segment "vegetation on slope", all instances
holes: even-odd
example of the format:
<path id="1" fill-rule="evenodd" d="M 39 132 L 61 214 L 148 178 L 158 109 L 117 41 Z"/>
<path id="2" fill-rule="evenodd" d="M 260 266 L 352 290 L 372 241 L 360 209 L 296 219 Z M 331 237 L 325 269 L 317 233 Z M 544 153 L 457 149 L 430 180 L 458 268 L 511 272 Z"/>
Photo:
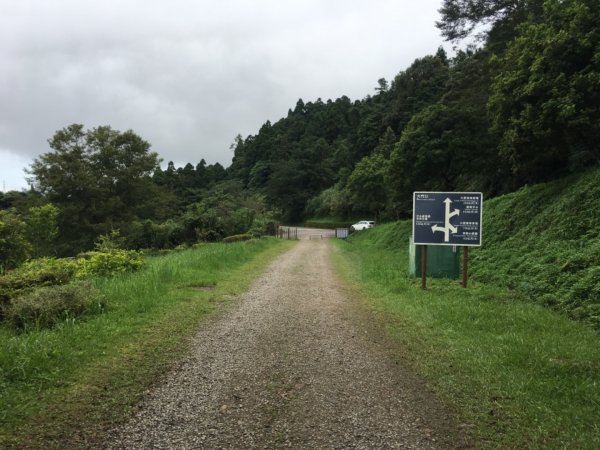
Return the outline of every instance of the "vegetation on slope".
<path id="1" fill-rule="evenodd" d="M 472 252 L 471 274 L 473 279 L 508 288 L 523 298 L 565 312 L 570 317 L 587 321 L 600 330 L 600 207 L 600 169 L 592 169 L 580 175 L 575 175 L 548 183 L 524 188 L 516 192 L 485 202 L 483 212 L 483 247 Z"/>

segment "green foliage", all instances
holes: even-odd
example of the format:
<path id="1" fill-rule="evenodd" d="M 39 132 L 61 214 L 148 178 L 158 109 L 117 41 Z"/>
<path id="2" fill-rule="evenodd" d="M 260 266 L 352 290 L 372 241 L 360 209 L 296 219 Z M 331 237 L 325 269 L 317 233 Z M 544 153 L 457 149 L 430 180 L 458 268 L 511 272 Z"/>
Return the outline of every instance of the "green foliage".
<path id="1" fill-rule="evenodd" d="M 254 238 L 255 237 L 251 234 L 241 234 L 237 235 L 234 235 L 226 237 L 222 240 L 223 243 L 227 243 L 238 242 L 247 241 Z"/>
<path id="2" fill-rule="evenodd" d="M 274 218 L 274 214 L 271 212 L 267 212 L 269 213 L 261 214 L 254 218 L 252 225 L 247 233 L 258 239 L 263 236 L 274 236 L 276 230 L 277 222 Z"/>
<path id="3" fill-rule="evenodd" d="M 440 47 L 436 55 L 430 55 L 417 59 L 405 70 L 401 72 L 395 77 L 388 95 L 389 106 L 385 112 L 384 122 L 399 136 L 415 114 L 440 100 L 447 90 L 446 86 L 450 75 L 449 61 L 444 50 Z"/>
<path id="4" fill-rule="evenodd" d="M 323 191 L 318 195 L 312 198 L 306 203 L 305 214 L 308 217 L 327 217 L 331 216 L 340 217 L 346 217 L 351 214 L 352 206 L 348 199 L 349 193 L 347 189 L 340 182 Z"/>
<path id="5" fill-rule="evenodd" d="M 9 271 L 5 275 L 0 277 L 0 304 L 5 304 L 12 298 L 14 298 L 37 287 L 66 284 L 72 280 L 77 268 L 77 263 L 75 260 L 50 258 L 47 257 L 35 259 L 28 261 L 15 270 Z"/>
<path id="6" fill-rule="evenodd" d="M 96 239 L 95 248 L 96 252 L 103 252 L 108 253 L 117 250 L 123 249 L 126 241 L 125 237 L 122 237 L 120 231 L 116 230 L 113 230 L 109 233 L 101 235 Z"/>
<path id="7" fill-rule="evenodd" d="M 456 41 L 466 38 L 477 28 L 481 29 L 485 25 L 491 24 L 491 31 L 488 26 L 487 31 L 493 35 L 498 33 L 498 29 L 507 28 L 512 31 L 517 24 L 526 18 L 528 13 L 536 13 L 543 0 L 531 0 L 527 1 L 519 0 L 473 0 L 469 1 L 459 0 L 443 0 L 443 4 L 439 11 L 441 15 L 441 20 L 435 23 L 447 40 Z M 486 33 L 482 30 L 477 36 L 481 41 Z"/>
<path id="8" fill-rule="evenodd" d="M 519 36 L 509 45 L 505 54 L 500 60 L 500 72 L 494 80 L 489 104 L 496 132 L 501 136 L 500 152 L 509 162 L 514 172 L 522 182 L 534 182 L 551 179 L 563 173 L 568 166 L 578 170 L 600 160 L 597 142 L 600 138 L 600 32 L 598 25 L 600 18 L 600 9 L 596 0 L 549 0 L 544 3 L 543 15 L 523 24 L 519 29 Z"/>
<path id="9" fill-rule="evenodd" d="M 273 213 L 267 209 L 265 200 L 263 196 L 244 191 L 239 181 L 228 181 L 214 185 L 211 190 L 206 192 L 202 201 L 189 205 L 182 217 L 185 239 L 189 244 L 197 241 L 216 242 L 228 236 L 247 233 L 252 229 L 255 234 L 267 234 L 272 225 L 268 225 L 273 219 Z"/>
<path id="10" fill-rule="evenodd" d="M 226 177 L 225 169 L 218 163 L 211 165 L 207 165 L 203 158 L 195 167 L 189 162 L 183 167 L 176 168 L 172 161 L 169 162 L 165 171 L 160 168 L 155 169 L 152 179 L 159 188 L 166 201 L 164 211 L 167 215 L 184 211 L 187 206 L 201 200 L 205 190 L 209 189 L 217 183 L 224 181 Z M 163 213 L 160 217 L 164 217 Z"/>
<path id="11" fill-rule="evenodd" d="M 473 252 L 471 273 L 474 279 L 509 288 L 524 298 L 564 312 L 573 318 L 587 321 L 600 330 L 600 279 L 598 269 L 600 253 L 600 170 L 594 169 L 581 174 L 572 176 L 549 183 L 524 188 L 516 192 L 485 202 L 483 210 L 483 230 L 484 242 L 481 248 Z"/>
<path id="12" fill-rule="evenodd" d="M 348 179 L 347 188 L 349 196 L 348 200 L 352 203 L 354 211 L 367 213 L 379 220 L 382 212 L 386 205 L 388 196 L 388 184 L 385 179 L 389 163 L 384 156 L 378 153 L 374 153 L 373 155 L 367 156 L 358 162 L 354 170 Z"/>
<path id="13" fill-rule="evenodd" d="M 27 191 L 14 191 L 0 192 L 0 210 L 7 210 L 14 209 L 20 216 L 25 216 L 30 208 L 36 206 L 42 206 L 48 202 L 40 195 L 40 193 L 33 190 Z"/>
<path id="14" fill-rule="evenodd" d="M 129 232 L 127 236 L 127 244 L 128 248 L 139 249 L 167 249 L 172 248 L 184 241 L 184 229 L 183 224 L 175 220 L 170 219 L 162 223 L 156 223 L 149 219 L 142 221 L 136 221 L 131 224 L 129 228 Z"/>
<path id="15" fill-rule="evenodd" d="M 10 271 L 0 278 L 0 306 L 11 304 L 15 299 L 33 292 L 41 287 L 63 285 L 70 283 L 74 279 L 84 279 L 92 277 L 107 277 L 137 270 L 143 265 L 142 253 L 135 251 L 121 250 L 117 247 L 123 242 L 118 232 L 114 232 L 100 237 L 97 244 L 97 251 L 89 252 L 76 259 L 62 258 L 39 258 L 28 261 L 15 270 Z"/>
<path id="16" fill-rule="evenodd" d="M 481 170 L 487 167 L 489 155 L 485 150 L 490 148 L 486 133 L 487 123 L 485 115 L 481 115 L 477 110 L 460 105 L 448 105 L 439 102 L 414 115 L 392 153 L 386 180 L 393 193 L 392 198 L 395 204 L 403 211 L 409 211 L 412 206 L 412 192 L 416 190 L 446 191 L 459 190 L 480 190 L 485 187 L 487 171 Z"/>
<path id="17" fill-rule="evenodd" d="M 51 204 L 46 204 L 41 206 L 36 206 L 29 208 L 26 220 L 26 236 L 32 248 L 32 257 L 37 258 L 45 256 L 52 256 L 53 252 L 53 245 L 59 233 L 57 222 L 59 211 L 57 207 Z"/>
<path id="18" fill-rule="evenodd" d="M 26 225 L 20 217 L 14 210 L 0 210 L 0 275 L 6 270 L 11 269 L 16 267 L 30 256 L 31 250 L 31 246 L 26 237 Z"/>
<path id="19" fill-rule="evenodd" d="M 75 275 L 76 279 L 84 279 L 92 277 L 107 277 L 119 274 L 136 271 L 143 265 L 143 257 L 141 252 L 130 250 L 123 250 L 116 249 L 108 251 L 99 251 L 87 252 L 84 257 L 78 261 L 77 269 Z"/>
<path id="20" fill-rule="evenodd" d="M 127 224 L 136 219 L 152 218 L 162 209 L 164 198 L 150 177 L 159 166 L 158 154 L 150 151 L 150 144 L 131 131 L 119 132 L 107 126 L 84 130 L 83 125 L 74 124 L 57 132 L 48 142 L 53 151 L 43 154 L 34 161 L 29 171 L 34 187 L 60 209 L 58 224 L 60 235 L 58 247 L 60 254 L 73 254 L 90 248 L 96 236 L 115 228 L 127 229 Z"/>
<path id="21" fill-rule="evenodd" d="M 5 322 L 16 329 L 25 331 L 44 328 L 52 328 L 68 320 L 72 321 L 85 315 L 96 312 L 101 312 L 106 306 L 105 300 L 91 284 L 87 282 L 67 285 L 42 287 L 14 298 L 4 309 Z"/>

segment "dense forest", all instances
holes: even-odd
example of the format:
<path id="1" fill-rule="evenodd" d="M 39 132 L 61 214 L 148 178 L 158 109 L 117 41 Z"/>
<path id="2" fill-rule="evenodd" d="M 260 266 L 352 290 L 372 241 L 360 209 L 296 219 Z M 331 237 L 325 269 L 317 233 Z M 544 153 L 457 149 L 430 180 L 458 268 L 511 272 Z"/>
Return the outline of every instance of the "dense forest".
<path id="1" fill-rule="evenodd" d="M 265 122 L 255 135 L 235 137 L 231 166 L 207 165 L 203 159 L 177 168 L 172 162 L 163 170 L 159 154 L 152 152 L 150 144 L 130 130 L 123 132 L 104 126 L 88 129 L 78 124 L 68 125 L 49 139 L 50 150 L 36 159 L 28 169 L 32 189 L 26 192 L 8 192 L 0 195 L 0 270 L 9 269 L 32 257 L 73 255 L 93 248 L 99 236 L 117 231 L 127 248 L 168 248 L 240 234 L 262 235 L 271 232 L 275 222 L 298 223 L 307 218 L 322 217 L 351 218 L 361 216 L 386 221 L 409 215 L 413 190 L 476 190 L 487 198 L 510 192 L 526 184 L 551 180 L 593 165 L 600 161 L 600 6 L 597 0 L 442 0 L 437 26 L 445 39 L 462 48 L 450 59 L 442 48 L 415 61 L 392 80 L 379 79 L 370 94 L 355 102 L 345 96 L 334 100 L 298 101 L 279 122 Z M 477 45 L 464 45 L 466 37 Z"/>

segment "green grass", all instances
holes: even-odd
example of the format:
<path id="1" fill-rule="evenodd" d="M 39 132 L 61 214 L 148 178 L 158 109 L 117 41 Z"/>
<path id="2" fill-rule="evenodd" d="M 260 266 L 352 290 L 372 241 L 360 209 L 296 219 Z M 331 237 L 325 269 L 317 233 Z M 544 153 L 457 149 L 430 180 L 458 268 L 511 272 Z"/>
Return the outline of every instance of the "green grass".
<path id="1" fill-rule="evenodd" d="M 192 335 L 201 321 L 230 302 L 232 297 L 244 290 L 274 256 L 290 246 L 291 242 L 269 239 L 254 241 L 210 245 L 149 259 L 146 267 L 139 272 L 96 281 L 98 288 L 107 297 L 108 307 L 104 313 L 81 321 L 64 322 L 58 329 L 33 331 L 21 335 L 6 327 L 0 328 L 0 448 L 72 448 L 93 446 L 93 439 L 112 424 L 124 418 L 139 399 L 149 384 L 188 348 L 188 337 Z"/>
<path id="2" fill-rule="evenodd" d="M 578 174 L 548 183 L 527 187 L 516 192 L 485 202 L 483 210 L 483 246 L 472 253 L 471 271 L 473 279 L 508 288 L 525 299 L 550 307 L 567 315 L 572 318 L 585 321 L 600 329 L 600 169 L 594 168 L 582 174 Z"/>
<path id="3" fill-rule="evenodd" d="M 470 281 L 469 289 L 463 289 L 456 281 L 428 279 L 428 290 L 420 289 L 420 280 L 408 276 L 408 239 L 411 231 L 409 221 L 381 226 L 345 241 L 336 241 L 335 261 L 346 278 L 359 289 L 366 304 L 387 327 L 387 331 L 398 343 L 408 361 L 436 390 L 456 412 L 465 429 L 470 431 L 479 448 L 600 448 L 600 337 L 591 327 L 536 304 L 526 302 L 507 289 Z"/>

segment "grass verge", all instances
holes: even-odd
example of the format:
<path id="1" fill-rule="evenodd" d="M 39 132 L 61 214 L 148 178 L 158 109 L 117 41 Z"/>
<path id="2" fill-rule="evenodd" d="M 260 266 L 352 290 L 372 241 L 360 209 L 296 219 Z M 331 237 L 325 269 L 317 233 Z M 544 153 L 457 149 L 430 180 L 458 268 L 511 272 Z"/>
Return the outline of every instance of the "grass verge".
<path id="1" fill-rule="evenodd" d="M 237 294 L 243 292 L 273 257 L 291 246 L 292 242 L 264 239 L 256 241 L 210 245 L 150 259 L 146 267 L 137 273 L 96 280 L 97 286 L 107 299 L 107 312 L 84 321 L 68 321 L 53 330 L 42 330 L 19 334 L 7 328 L 0 328 L 0 448 L 90 448 L 99 446 L 103 431 L 127 417 L 151 383 L 189 348 L 189 340 L 202 320 L 217 312 Z"/>
<path id="2" fill-rule="evenodd" d="M 516 300 L 508 290 L 473 282 L 466 291 L 454 281 L 428 279 L 428 290 L 420 290 L 420 280 L 407 275 L 410 222 L 379 226 L 348 240 L 336 242 L 335 260 L 341 274 L 361 292 L 366 304 L 386 326 L 388 332 L 404 350 L 407 360 L 435 388 L 438 393 L 458 414 L 463 426 L 473 438 L 479 448 L 600 448 L 600 336 L 590 327 L 540 306 Z"/>

